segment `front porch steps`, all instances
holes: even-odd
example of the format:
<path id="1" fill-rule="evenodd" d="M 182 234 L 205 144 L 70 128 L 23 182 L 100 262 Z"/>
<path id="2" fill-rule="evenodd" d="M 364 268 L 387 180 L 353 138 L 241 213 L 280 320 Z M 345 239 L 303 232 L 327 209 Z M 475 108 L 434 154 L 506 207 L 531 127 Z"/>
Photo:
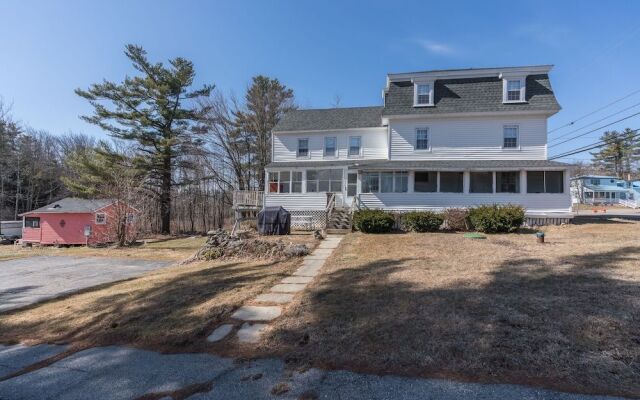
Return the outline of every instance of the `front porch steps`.
<path id="1" fill-rule="evenodd" d="M 335 208 L 331 214 L 326 228 L 327 233 L 331 233 L 342 234 L 350 232 L 352 227 L 352 215 L 349 209 Z"/>

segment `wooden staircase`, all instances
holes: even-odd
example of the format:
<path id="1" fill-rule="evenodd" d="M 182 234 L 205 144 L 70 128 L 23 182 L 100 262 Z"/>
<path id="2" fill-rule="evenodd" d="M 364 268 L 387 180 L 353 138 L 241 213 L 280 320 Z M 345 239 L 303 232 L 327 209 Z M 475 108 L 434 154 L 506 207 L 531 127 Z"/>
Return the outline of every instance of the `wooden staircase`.
<path id="1" fill-rule="evenodd" d="M 331 234 L 346 234 L 352 231 L 352 215 L 349 209 L 343 208 L 336 208 L 331 212 L 326 228 L 326 233 Z"/>

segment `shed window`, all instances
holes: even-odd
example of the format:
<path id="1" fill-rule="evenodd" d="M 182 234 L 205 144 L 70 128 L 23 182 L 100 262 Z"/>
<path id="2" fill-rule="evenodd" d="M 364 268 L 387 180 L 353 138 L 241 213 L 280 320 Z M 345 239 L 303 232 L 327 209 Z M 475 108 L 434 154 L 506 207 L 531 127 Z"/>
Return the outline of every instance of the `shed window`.
<path id="1" fill-rule="evenodd" d="M 564 171 L 527 171 L 527 193 L 564 193 Z"/>
<path id="2" fill-rule="evenodd" d="M 503 127 L 503 148 L 518 148 L 518 139 L 519 127 L 516 125 L 509 125 Z"/>
<path id="3" fill-rule="evenodd" d="M 360 156 L 361 154 L 361 137 L 359 136 L 352 136 L 350 137 L 349 138 L 349 150 L 348 155 L 351 156 Z"/>
<path id="4" fill-rule="evenodd" d="M 516 171 L 511 172 L 496 172 L 496 192 L 501 193 L 520 193 L 520 173 Z"/>
<path id="5" fill-rule="evenodd" d="M 337 138 L 335 137 L 325 137 L 324 140 L 324 156 L 327 157 L 334 157 L 336 156 L 337 144 Z"/>
<path id="6" fill-rule="evenodd" d="M 301 158 L 305 158 L 309 156 L 309 139 L 304 138 L 306 139 L 298 139 L 298 144 L 297 157 Z"/>
<path id="7" fill-rule="evenodd" d="M 106 224 L 106 214 L 104 213 L 96 213 L 95 216 L 95 223 L 99 225 Z"/>
<path id="8" fill-rule="evenodd" d="M 416 150 L 427 150 L 429 149 L 429 145 L 428 128 L 419 128 L 417 129 L 416 130 L 416 144 L 415 146 Z"/>
<path id="9" fill-rule="evenodd" d="M 24 227 L 27 228 L 40 228 L 40 218 L 38 217 L 25 217 L 24 223 Z"/>
<path id="10" fill-rule="evenodd" d="M 437 172 L 416 171 L 414 177 L 414 192 L 437 192 Z"/>
<path id="11" fill-rule="evenodd" d="M 440 192 L 457 193 L 463 193 L 463 172 L 440 172 Z"/>

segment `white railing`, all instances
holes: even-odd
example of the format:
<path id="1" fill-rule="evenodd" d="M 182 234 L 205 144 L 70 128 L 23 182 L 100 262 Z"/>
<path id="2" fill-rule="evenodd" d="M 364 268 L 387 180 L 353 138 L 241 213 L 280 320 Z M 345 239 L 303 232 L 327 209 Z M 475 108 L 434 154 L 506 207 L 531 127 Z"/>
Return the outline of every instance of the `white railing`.
<path id="1" fill-rule="evenodd" d="M 239 190 L 233 192 L 233 208 L 252 207 L 261 208 L 263 204 L 264 191 L 257 191 Z"/>
<path id="2" fill-rule="evenodd" d="M 635 209 L 640 208 L 640 201 L 636 199 L 637 200 L 626 200 L 620 199 L 619 202 L 619 204 L 624 206 L 627 207 Z"/>
<path id="3" fill-rule="evenodd" d="M 330 217 L 335 207 L 335 193 L 331 193 L 327 201 L 327 205 L 325 209 L 325 219 L 326 217 L 325 223 L 325 227 L 329 225 Z"/>

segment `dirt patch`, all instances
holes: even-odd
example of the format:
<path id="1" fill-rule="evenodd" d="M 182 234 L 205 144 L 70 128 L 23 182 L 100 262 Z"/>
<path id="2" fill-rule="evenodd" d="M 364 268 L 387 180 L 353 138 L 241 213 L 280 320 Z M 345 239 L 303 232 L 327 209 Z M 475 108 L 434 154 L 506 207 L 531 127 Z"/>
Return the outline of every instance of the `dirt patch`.
<path id="1" fill-rule="evenodd" d="M 288 306 L 284 315 L 273 322 L 255 351 L 239 348 L 226 350 L 229 354 L 284 358 L 293 365 L 342 368 L 371 373 L 450 378 L 473 381 L 528 384 L 562 390 L 640 397 L 640 222 L 607 222 L 545 228 L 546 244 L 537 244 L 534 234 L 489 235 L 482 241 L 464 238 L 462 234 L 424 233 L 377 235 L 354 234 L 347 236 L 325 265 L 322 274 Z"/>

